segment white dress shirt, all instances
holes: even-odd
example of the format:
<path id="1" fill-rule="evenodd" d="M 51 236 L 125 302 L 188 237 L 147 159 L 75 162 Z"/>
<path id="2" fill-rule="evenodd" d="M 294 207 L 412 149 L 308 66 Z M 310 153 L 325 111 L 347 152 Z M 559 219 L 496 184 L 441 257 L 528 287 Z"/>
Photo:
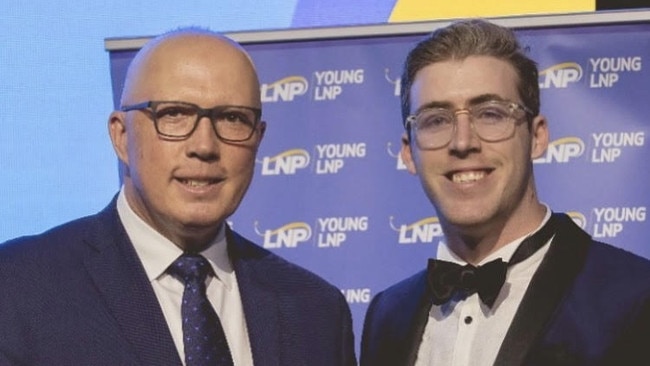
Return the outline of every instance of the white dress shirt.
<path id="1" fill-rule="evenodd" d="M 181 305 L 184 286 L 181 281 L 166 273 L 166 269 L 184 252 L 180 248 L 157 232 L 140 218 L 130 207 L 122 189 L 118 195 L 117 208 L 120 219 L 142 263 L 159 302 L 179 354 L 184 365 L 184 352 L 181 311 Z M 208 298 L 219 317 L 223 327 L 235 366 L 253 366 L 252 354 L 236 275 L 227 254 L 224 224 L 211 245 L 200 254 L 206 258 L 214 270 L 216 277 L 208 276 L 206 292 Z"/>
<path id="2" fill-rule="evenodd" d="M 549 245 L 545 245 L 527 259 L 508 268 L 505 282 L 496 300 L 492 309 L 483 304 L 476 292 L 466 298 L 455 298 L 440 306 L 435 305 L 431 307 L 415 365 L 420 366 L 472 366 L 493 365 L 501 345 L 528 286 L 534 274 L 548 250 Z M 481 265 L 501 257 L 505 261 L 511 258 L 520 243 L 539 229 L 547 222 L 551 215 L 551 210 L 547 206 L 547 213 L 540 226 L 531 233 L 504 246 L 488 256 L 477 265 Z M 438 246 L 437 258 L 463 265 L 467 264 L 448 248 L 446 244 L 442 243 Z"/>

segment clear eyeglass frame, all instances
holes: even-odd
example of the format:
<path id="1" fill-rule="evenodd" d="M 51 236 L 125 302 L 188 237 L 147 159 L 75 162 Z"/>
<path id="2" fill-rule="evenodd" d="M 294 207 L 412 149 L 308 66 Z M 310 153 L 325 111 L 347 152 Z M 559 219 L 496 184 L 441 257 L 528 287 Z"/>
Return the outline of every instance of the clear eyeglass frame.
<path id="1" fill-rule="evenodd" d="M 405 127 L 408 133 L 413 135 L 420 149 L 437 149 L 446 146 L 450 143 L 457 128 L 458 116 L 462 114 L 468 115 L 471 128 L 480 139 L 487 142 L 496 142 L 508 139 L 513 135 L 517 125 L 527 120 L 523 117 L 527 115 L 533 116 L 533 112 L 525 106 L 515 102 L 504 100 L 491 100 L 476 104 L 466 108 L 453 110 L 445 108 L 425 108 L 412 115 L 406 116 Z"/>

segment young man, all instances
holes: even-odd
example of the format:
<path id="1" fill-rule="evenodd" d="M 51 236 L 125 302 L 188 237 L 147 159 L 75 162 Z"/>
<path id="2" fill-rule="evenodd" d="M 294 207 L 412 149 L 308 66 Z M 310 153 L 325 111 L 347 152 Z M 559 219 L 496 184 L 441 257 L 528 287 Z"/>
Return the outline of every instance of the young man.
<path id="1" fill-rule="evenodd" d="M 456 22 L 435 32 L 416 46 L 408 55 L 402 78 L 402 110 L 406 131 L 403 137 L 402 157 L 409 171 L 417 175 L 440 220 L 445 236 L 445 244 L 438 247 L 437 260 L 429 260 L 428 268 L 376 295 L 368 309 L 362 339 L 361 366 L 391 365 L 622 365 L 642 363 L 650 340 L 650 262 L 617 248 L 594 241 L 565 215 L 554 213 L 538 199 L 531 162 L 546 150 L 549 138 L 547 121 L 540 113 L 537 65 L 526 56 L 510 30 L 481 20 Z"/>
<path id="2" fill-rule="evenodd" d="M 266 126 L 261 117 L 259 82 L 252 61 L 240 46 L 218 34 L 196 29 L 184 29 L 158 37 L 143 47 L 130 64 L 121 100 L 121 110 L 112 113 L 107 124 L 114 148 L 124 168 L 123 187 L 107 208 L 98 214 L 68 223 L 37 236 L 20 238 L 0 245 L 0 365 L 274 365 L 355 365 L 350 311 L 338 288 L 250 242 L 229 229 L 225 219 L 236 210 L 252 179 L 256 153 Z"/>

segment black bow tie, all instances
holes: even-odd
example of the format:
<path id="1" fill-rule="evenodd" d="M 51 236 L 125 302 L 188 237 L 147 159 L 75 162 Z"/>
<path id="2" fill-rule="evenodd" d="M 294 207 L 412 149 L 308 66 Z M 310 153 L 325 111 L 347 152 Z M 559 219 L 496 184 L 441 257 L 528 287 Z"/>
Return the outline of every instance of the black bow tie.
<path id="1" fill-rule="evenodd" d="M 428 265 L 428 279 L 432 294 L 432 302 L 436 305 L 440 305 L 446 302 L 453 296 L 456 291 L 461 290 L 468 294 L 477 292 L 482 302 L 491 307 L 492 307 L 505 280 L 507 269 L 507 264 L 500 259 L 495 260 L 478 267 L 468 264 L 464 266 L 454 263 L 440 260 L 430 259 Z"/>
<path id="2" fill-rule="evenodd" d="M 434 259 L 429 259 L 427 271 L 427 275 L 433 304 L 438 305 L 446 303 L 458 290 L 468 295 L 477 293 L 482 302 L 491 308 L 495 301 L 504 283 L 508 266 L 521 262 L 537 251 L 551 238 L 555 231 L 556 220 L 553 214 L 545 225 L 535 233 L 524 240 L 519 246 L 508 263 L 498 259 L 477 267 L 469 264 L 463 266 L 455 263 Z"/>

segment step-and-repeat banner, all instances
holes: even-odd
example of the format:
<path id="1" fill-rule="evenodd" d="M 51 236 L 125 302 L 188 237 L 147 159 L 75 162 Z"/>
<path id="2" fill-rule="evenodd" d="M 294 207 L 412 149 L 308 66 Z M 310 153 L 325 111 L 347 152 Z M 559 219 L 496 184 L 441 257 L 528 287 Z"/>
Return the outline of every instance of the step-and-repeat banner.
<path id="1" fill-rule="evenodd" d="M 399 157 L 402 126 L 399 108 L 399 79 L 405 54 L 424 34 L 260 43 L 246 45 L 256 63 L 262 82 L 263 117 L 268 123 L 267 133 L 259 151 L 254 181 L 238 212 L 230 220 L 234 229 L 262 246 L 321 275 L 340 288 L 350 304 L 359 337 L 365 310 L 372 296 L 389 285 L 424 268 L 443 236 L 438 217 L 414 176 L 409 175 Z M 646 217 L 650 199 L 648 159 L 650 152 L 646 138 L 650 130 L 650 61 L 650 22 L 635 24 L 610 24 L 516 29 L 522 42 L 539 65 L 543 113 L 548 117 L 552 141 L 546 154 L 534 163 L 540 197 L 555 211 L 567 212 L 584 229 L 598 239 L 650 258 L 650 230 Z M 135 50 L 112 50 L 110 56 L 116 102 L 125 70 Z"/>

